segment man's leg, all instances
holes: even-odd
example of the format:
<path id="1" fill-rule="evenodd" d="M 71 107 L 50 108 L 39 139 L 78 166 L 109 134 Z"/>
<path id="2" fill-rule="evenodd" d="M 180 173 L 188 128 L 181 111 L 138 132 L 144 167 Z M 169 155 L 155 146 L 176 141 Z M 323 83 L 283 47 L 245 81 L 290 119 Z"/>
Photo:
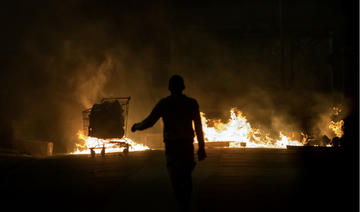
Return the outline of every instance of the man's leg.
<path id="1" fill-rule="evenodd" d="M 188 158 L 173 156 L 175 155 L 167 154 L 167 167 L 170 179 L 174 190 L 175 196 L 178 202 L 181 211 L 189 211 L 191 199 L 192 187 L 192 171 L 195 165 L 194 161 Z"/>

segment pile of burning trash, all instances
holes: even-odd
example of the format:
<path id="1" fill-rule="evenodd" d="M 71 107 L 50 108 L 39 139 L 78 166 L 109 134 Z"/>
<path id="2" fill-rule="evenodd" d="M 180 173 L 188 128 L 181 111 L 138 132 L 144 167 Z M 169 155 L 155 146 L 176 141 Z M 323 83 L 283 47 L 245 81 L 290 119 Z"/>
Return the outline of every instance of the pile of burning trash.
<path id="1" fill-rule="evenodd" d="M 215 119 L 207 119 L 205 114 L 201 112 L 202 124 L 205 141 L 208 145 L 215 144 L 222 147 L 237 148 L 274 148 L 285 149 L 289 147 L 310 146 L 336 147 L 341 145 L 341 138 L 343 134 L 344 121 L 338 118 L 342 110 L 338 107 L 332 107 L 332 115 L 327 118 L 323 124 L 325 129 L 331 132 L 326 135 L 317 136 L 309 135 L 300 131 L 296 132 L 280 131 L 277 136 L 272 136 L 268 133 L 259 129 L 253 128 L 243 113 L 236 109 L 230 109 L 230 118 L 225 122 Z M 88 125 L 83 129 L 88 129 L 88 136 L 83 131 L 79 131 L 78 136 L 80 141 L 74 154 L 89 153 L 89 149 L 92 154 L 98 153 L 105 154 L 105 148 L 107 152 L 116 152 L 141 151 L 149 149 L 149 147 L 135 142 L 125 136 L 127 123 L 126 123 L 127 109 L 128 102 L 122 105 L 116 100 L 114 101 L 104 101 L 100 104 L 95 104 L 91 109 L 87 110 L 87 114 L 84 120 L 88 117 Z M 127 106 L 125 111 L 122 106 Z"/>
<path id="2" fill-rule="evenodd" d="M 324 122 L 322 128 L 330 132 L 325 135 L 310 135 L 300 131 L 296 132 L 291 132 L 286 134 L 282 131 L 278 132 L 278 136 L 272 136 L 268 133 L 259 129 L 253 128 L 241 111 L 234 109 L 230 110 L 230 119 L 225 123 L 219 120 L 207 119 L 204 113 L 201 112 L 204 135 L 206 142 L 227 142 L 229 147 L 236 148 L 248 147 L 251 148 L 280 148 L 284 149 L 290 146 L 313 146 L 336 147 L 340 145 L 340 142 L 343 135 L 343 131 L 344 121 L 338 118 L 341 109 L 337 107 L 332 107 L 332 113 Z"/>

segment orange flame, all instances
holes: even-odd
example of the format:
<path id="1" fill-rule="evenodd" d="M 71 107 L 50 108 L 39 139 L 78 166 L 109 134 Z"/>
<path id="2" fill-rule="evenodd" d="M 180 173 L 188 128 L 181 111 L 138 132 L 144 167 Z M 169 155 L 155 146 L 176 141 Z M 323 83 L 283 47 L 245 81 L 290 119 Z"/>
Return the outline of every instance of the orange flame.
<path id="1" fill-rule="evenodd" d="M 86 136 L 81 130 L 77 133 L 79 140 L 83 142 L 81 144 L 77 143 L 76 146 L 76 150 L 71 154 L 89 154 L 91 148 L 94 148 L 95 153 L 100 153 L 103 146 L 106 148 L 106 152 L 121 152 L 126 148 L 124 147 L 119 146 L 119 143 L 123 142 L 129 145 L 129 151 L 131 152 L 136 151 L 140 151 L 149 150 L 150 148 L 142 144 L 139 144 L 135 142 L 129 138 L 125 138 L 119 139 L 120 138 L 108 139 L 102 139 L 94 137 Z"/>
<path id="2" fill-rule="evenodd" d="M 241 111 L 234 109 L 230 109 L 230 118 L 225 124 L 219 120 L 206 119 L 205 113 L 201 113 L 202 124 L 205 142 L 229 142 L 229 147 L 234 148 L 248 147 L 253 148 L 278 148 L 285 149 L 289 146 L 302 146 L 306 143 L 309 136 L 301 132 L 296 134 L 301 134 L 303 138 L 301 141 L 294 138 L 294 136 L 289 137 L 280 132 L 278 138 L 273 138 L 259 129 L 253 128 Z M 78 136 L 80 143 L 76 144 L 76 150 L 71 154 L 88 154 L 93 147 L 96 153 L 100 153 L 101 147 L 105 147 L 107 152 L 120 152 L 124 150 L 124 147 L 120 147 L 117 143 L 124 142 L 129 144 L 129 151 L 142 151 L 150 149 L 149 147 L 135 142 L 129 138 L 102 139 L 86 136 L 82 131 L 78 131 Z M 341 138 L 344 134 L 343 130 L 344 120 L 338 121 L 330 121 L 328 128 L 332 130 L 337 137 Z M 338 115 L 342 110 L 334 107 L 335 115 Z M 212 127 L 207 126 L 210 122 L 214 126 Z M 197 142 L 196 137 L 194 142 Z M 331 146 L 330 144 L 325 146 Z"/>
<path id="3" fill-rule="evenodd" d="M 332 121 L 331 119 L 328 126 L 337 137 L 341 138 L 344 134 L 343 130 L 344 122 L 343 120 L 337 121 Z M 339 117 L 342 112 L 341 105 L 340 106 L 332 108 L 333 112 L 333 115 L 337 118 Z"/>
<path id="4" fill-rule="evenodd" d="M 337 137 L 341 138 L 344 134 L 343 130 L 344 122 L 345 121 L 341 120 L 337 122 L 331 121 L 330 121 L 329 125 L 329 129 L 330 129 L 334 132 Z"/>
<path id="5" fill-rule="evenodd" d="M 252 128 L 251 125 L 241 111 L 236 111 L 235 109 L 231 109 L 230 114 L 230 118 L 227 123 L 223 123 L 219 120 L 210 120 L 206 119 L 205 114 L 201 112 L 202 124 L 204 133 L 205 141 L 207 142 L 211 142 L 228 141 L 230 146 L 234 148 L 241 147 L 250 147 L 254 148 L 258 147 L 267 148 L 286 148 L 287 145 L 298 146 L 303 146 L 303 143 L 295 139 L 291 139 L 286 136 L 281 132 L 279 133 L 280 139 L 274 139 L 270 137 L 266 134 L 257 129 Z M 212 122 L 214 126 L 209 128 L 208 124 L 210 122 Z"/>

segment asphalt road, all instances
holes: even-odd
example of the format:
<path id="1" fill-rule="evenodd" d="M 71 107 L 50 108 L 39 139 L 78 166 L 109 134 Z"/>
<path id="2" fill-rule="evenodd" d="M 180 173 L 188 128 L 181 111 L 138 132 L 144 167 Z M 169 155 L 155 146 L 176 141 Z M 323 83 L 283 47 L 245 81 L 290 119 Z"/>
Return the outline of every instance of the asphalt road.
<path id="1" fill-rule="evenodd" d="M 194 189 L 192 211 L 241 211 L 245 212 L 262 211 L 278 211 L 282 212 L 295 211 L 343 211 L 347 212 L 358 211 L 358 179 L 357 170 L 342 151 L 335 150 L 305 151 L 276 150 L 271 149 L 216 149 L 207 151 L 209 157 L 204 161 L 198 163 L 193 173 Z M 61 155 L 40 159 L 30 157 L 10 156 L 0 156 L 0 166 L 2 170 L 0 186 L 2 195 L 1 202 L 3 208 L 10 206 L 11 211 L 23 210 L 48 211 L 60 210 L 71 211 L 162 211 L 170 212 L 176 210 L 176 204 L 166 170 L 164 152 L 160 151 L 131 152 L 126 158 L 123 154 L 109 154 L 104 158 L 99 157 L 91 158 L 87 155 Z"/>

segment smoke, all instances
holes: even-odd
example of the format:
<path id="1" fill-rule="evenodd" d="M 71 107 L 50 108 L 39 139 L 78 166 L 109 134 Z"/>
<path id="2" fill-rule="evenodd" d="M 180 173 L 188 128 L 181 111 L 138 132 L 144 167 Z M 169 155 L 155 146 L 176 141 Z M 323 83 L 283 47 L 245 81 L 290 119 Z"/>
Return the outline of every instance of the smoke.
<path id="1" fill-rule="evenodd" d="M 125 56 L 104 48 L 100 54 L 97 50 L 96 57 L 82 48 L 84 47 L 70 41 L 57 44 L 59 47 L 54 55 L 45 57 L 37 52 L 30 51 L 29 56 L 31 55 L 32 61 L 38 63 L 39 70 L 33 70 L 29 79 L 25 79 L 18 85 L 24 88 L 27 84 L 26 93 L 17 93 L 17 103 L 19 107 L 16 115 L 14 127 L 16 128 L 20 127 L 27 128 L 27 132 L 21 131 L 17 136 L 24 139 L 37 139 L 51 141 L 55 142 L 58 151 L 71 151 L 74 145 L 77 141 L 76 133 L 83 128 L 81 112 L 106 97 L 135 96 L 130 112 L 136 111 L 143 116 L 148 112 L 145 108 L 149 108 L 154 105 L 149 99 L 150 94 L 149 89 L 149 77 L 141 66 L 134 56 L 125 55 Z M 126 51 L 126 47 L 118 47 L 116 48 Z M 29 48 L 36 48 L 32 46 Z M 130 62 L 134 64 L 129 65 Z M 144 110 L 143 114 L 140 113 Z"/>
<path id="2" fill-rule="evenodd" d="M 285 41 L 284 74 L 280 70 L 280 50 L 279 39 L 275 37 L 262 38 L 250 36 L 232 39 L 216 32 L 205 32 L 191 31 L 180 35 L 181 40 L 176 40 L 173 48 L 171 70 L 184 75 L 186 80 L 187 92 L 191 96 L 197 97 L 200 103 L 201 110 L 207 114 L 206 118 L 222 118 L 225 123 L 229 117 L 229 110 L 234 107 L 243 112 L 246 117 L 253 127 L 264 130 L 274 137 L 279 136 L 279 132 L 285 133 L 298 132 L 317 137 L 325 135 L 331 139 L 335 135 L 329 128 L 330 121 L 335 121 L 333 114 L 333 107 L 339 107 L 344 111 L 336 119 L 343 119 L 349 114 L 349 100 L 340 92 L 333 87 L 332 68 L 328 62 L 329 43 L 327 38 L 314 38 L 300 37 Z"/>
<path id="3" fill-rule="evenodd" d="M 121 8 L 123 12 L 129 9 L 133 11 L 132 17 L 120 11 L 117 15 L 106 13 L 114 9 L 105 5 L 82 1 L 54 2 L 30 3 L 26 1 L 21 1 L 7 4 L 8 16 L 13 18 L 12 25 L 5 25 L 5 36 L 12 45 L 6 45 L 10 48 L 5 50 L 7 59 L 4 67 L 6 71 L 2 79 L 3 92 L 1 97 L 8 100 L 2 107 L 3 111 L 10 111 L 1 119 L 10 120 L 1 122 L 12 125 L 15 139 L 24 140 L 42 140 L 55 142 L 55 152 L 71 152 L 77 141 L 76 133 L 83 128 L 81 112 L 99 101 L 104 97 L 132 96 L 130 116 L 138 120 L 145 115 L 154 104 L 151 77 L 157 59 L 155 58 L 156 46 L 152 45 L 152 38 L 145 38 L 144 34 L 146 30 L 150 31 L 158 25 L 152 23 L 154 18 L 150 17 L 143 20 L 144 15 L 135 8 Z M 144 28 L 148 23 L 155 26 Z M 94 12 L 95 6 L 99 6 Z"/>
<path id="4" fill-rule="evenodd" d="M 129 125 L 142 119 L 148 114 L 159 99 L 168 94 L 167 85 L 169 77 L 173 74 L 180 74 L 185 78 L 186 94 L 197 99 L 202 111 L 215 118 L 228 118 L 229 109 L 235 107 L 242 111 L 255 128 L 264 128 L 274 134 L 284 130 L 319 131 L 325 134 L 322 123 L 326 120 L 324 113 L 340 102 L 347 108 L 342 98 L 334 97 L 331 82 L 330 68 L 327 61 L 329 48 L 327 39 L 317 39 L 301 38 L 297 40 L 285 42 L 285 73 L 281 74 L 279 57 L 280 41 L 276 36 L 261 37 L 243 36 L 235 31 L 218 31 L 208 28 L 184 27 L 176 21 L 172 6 L 164 4 L 154 6 L 150 3 L 140 6 L 136 4 L 113 1 L 106 3 L 79 1 L 56 1 L 36 3 L 25 1 L 18 1 L 6 6 L 6 15 L 12 19 L 11 24 L 4 24 L 4 40 L 8 41 L 4 48 L 5 73 L 2 79 L 2 98 L 8 101 L 2 105 L 2 111 L 9 111 L 4 117 L 12 122 L 16 138 L 55 141 L 55 152 L 71 152 L 77 141 L 76 132 L 82 128 L 82 119 L 81 112 L 106 97 L 131 96 L 129 119 Z M 159 124 L 148 132 L 162 132 Z"/>

